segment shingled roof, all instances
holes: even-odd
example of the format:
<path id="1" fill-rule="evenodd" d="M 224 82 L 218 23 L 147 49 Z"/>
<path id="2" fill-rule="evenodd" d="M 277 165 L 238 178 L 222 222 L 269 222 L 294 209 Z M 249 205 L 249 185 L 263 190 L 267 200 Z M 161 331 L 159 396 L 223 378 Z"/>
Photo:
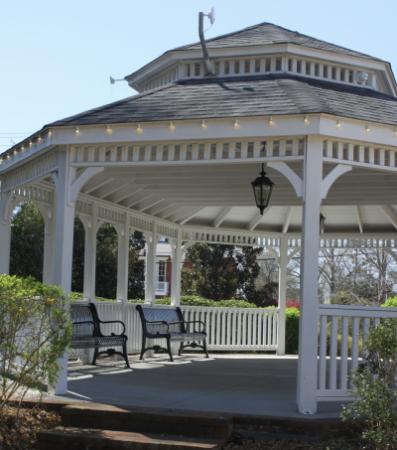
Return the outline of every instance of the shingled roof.
<path id="1" fill-rule="evenodd" d="M 286 44 L 286 43 L 309 47 L 316 49 L 334 52 L 351 56 L 359 56 L 379 60 L 378 58 L 327 42 L 270 23 L 265 22 L 243 29 L 239 31 L 219 36 L 206 41 L 208 49 L 215 49 L 231 47 L 237 47 L 259 45 Z M 186 45 L 170 51 L 201 49 L 200 43 Z"/>
<path id="2" fill-rule="evenodd" d="M 288 115 L 318 113 L 326 113 L 339 116 L 394 125 L 397 125 L 397 99 L 369 89 L 300 77 L 296 77 L 282 74 L 239 78 L 217 78 L 181 81 L 174 84 L 138 95 L 57 121 L 47 126 L 67 126 L 172 120 L 273 115 Z"/>

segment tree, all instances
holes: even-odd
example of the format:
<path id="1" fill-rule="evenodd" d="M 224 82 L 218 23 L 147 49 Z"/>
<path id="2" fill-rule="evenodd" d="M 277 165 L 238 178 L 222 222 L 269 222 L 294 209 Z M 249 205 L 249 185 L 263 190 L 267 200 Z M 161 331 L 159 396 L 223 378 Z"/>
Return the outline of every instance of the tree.
<path id="1" fill-rule="evenodd" d="M 128 298 L 134 299 L 137 298 L 144 298 L 145 292 L 145 263 L 144 259 L 140 257 L 145 247 L 145 240 L 143 234 L 136 230 L 130 237 L 129 246 L 129 270 L 128 293 Z"/>
<path id="2" fill-rule="evenodd" d="M 38 280 L 42 280 L 43 265 L 44 229 L 44 222 L 40 212 L 34 204 L 30 203 L 23 203 L 15 212 L 12 219 L 11 247 L 12 251 L 10 257 L 10 273 L 14 275 L 23 276 L 31 276 Z"/>
<path id="3" fill-rule="evenodd" d="M 197 288 L 197 294 L 206 298 L 217 300 L 223 299 L 227 299 L 235 297 L 239 283 L 237 268 L 237 264 L 234 258 L 234 250 L 233 246 L 196 243 L 188 251 L 187 259 L 191 262 L 192 270 L 195 274 L 195 281 Z"/>

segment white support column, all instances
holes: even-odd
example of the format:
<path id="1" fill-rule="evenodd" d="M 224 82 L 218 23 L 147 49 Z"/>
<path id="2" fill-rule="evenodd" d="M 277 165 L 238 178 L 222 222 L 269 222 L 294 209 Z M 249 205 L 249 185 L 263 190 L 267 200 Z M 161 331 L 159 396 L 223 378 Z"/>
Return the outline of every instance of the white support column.
<path id="1" fill-rule="evenodd" d="M 75 203 L 69 201 L 69 191 L 71 183 L 68 153 L 66 152 L 59 155 L 59 165 L 58 174 L 56 178 L 55 222 L 54 257 L 54 270 L 52 283 L 61 287 L 67 295 L 71 291 L 72 268 L 73 246 Z M 60 370 L 57 382 L 55 386 L 55 394 L 63 394 L 67 392 L 67 353 L 59 360 Z"/>
<path id="2" fill-rule="evenodd" d="M 117 292 L 116 297 L 118 302 L 126 303 L 128 299 L 128 288 L 129 254 L 129 246 L 130 234 L 129 219 L 126 215 L 124 226 L 120 229 L 118 229 L 118 255 L 117 278 Z"/>
<path id="3" fill-rule="evenodd" d="M 277 353 L 279 355 L 284 355 L 285 353 L 286 318 L 285 312 L 286 306 L 287 278 L 288 252 L 288 238 L 285 236 L 280 239 L 279 258 L 279 271 L 278 294 L 278 330 Z"/>
<path id="4" fill-rule="evenodd" d="M 307 137 L 307 147 L 305 152 L 304 167 L 302 245 L 301 272 L 301 311 L 299 337 L 299 355 L 298 368 L 297 401 L 299 412 L 305 414 L 314 414 L 317 410 L 316 392 L 317 388 L 317 350 L 318 338 L 317 334 L 318 318 L 318 279 L 319 269 L 318 265 L 320 234 L 320 217 L 322 174 L 322 141 L 315 137 Z"/>
<path id="5" fill-rule="evenodd" d="M 9 194 L 0 194 L 0 274 L 9 274 L 10 262 L 11 236 L 11 214 L 8 210 L 9 202 L 10 201 Z"/>
<path id="6" fill-rule="evenodd" d="M 153 232 L 147 237 L 146 244 L 146 253 L 145 276 L 145 304 L 154 304 L 155 300 L 156 266 L 157 234 L 156 225 L 154 222 L 153 227 Z"/>
<path id="7" fill-rule="evenodd" d="M 44 238 L 43 261 L 43 277 L 42 275 L 43 283 L 51 284 L 53 279 L 54 261 L 54 246 L 55 224 L 55 220 L 53 210 L 50 208 L 48 208 L 42 212 L 44 220 Z"/>
<path id="8" fill-rule="evenodd" d="M 85 301 L 95 302 L 96 280 L 96 259 L 98 222 L 98 214 L 97 205 L 94 203 L 91 218 L 81 218 L 84 228 L 85 233 L 84 254 L 84 270 L 83 293 Z"/>
<path id="9" fill-rule="evenodd" d="M 178 230 L 178 234 L 176 239 L 172 243 L 173 247 L 172 256 L 172 267 L 171 290 L 171 306 L 180 306 L 181 288 L 181 282 L 182 260 L 182 234 L 181 230 Z"/>

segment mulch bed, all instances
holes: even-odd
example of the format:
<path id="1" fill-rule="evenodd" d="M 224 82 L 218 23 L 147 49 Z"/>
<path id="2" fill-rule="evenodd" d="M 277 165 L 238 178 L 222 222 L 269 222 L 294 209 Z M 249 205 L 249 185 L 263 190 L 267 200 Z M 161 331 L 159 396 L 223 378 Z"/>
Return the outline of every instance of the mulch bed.
<path id="1" fill-rule="evenodd" d="M 57 413 L 40 409 L 39 407 L 31 408 L 21 408 L 18 413 L 17 407 L 7 406 L 0 410 L 0 450 L 31 450 L 35 448 L 36 436 L 37 432 L 41 430 L 51 428 L 57 426 L 60 422 L 60 418 Z"/>

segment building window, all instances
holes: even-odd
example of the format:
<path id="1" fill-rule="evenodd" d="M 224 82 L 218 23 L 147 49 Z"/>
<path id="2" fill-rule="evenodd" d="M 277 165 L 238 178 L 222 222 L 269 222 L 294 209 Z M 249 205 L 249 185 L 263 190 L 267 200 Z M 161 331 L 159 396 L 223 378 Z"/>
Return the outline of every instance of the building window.
<path id="1" fill-rule="evenodd" d="M 158 262 L 158 281 L 161 282 L 165 282 L 166 280 L 166 261 L 162 261 L 162 260 Z"/>

